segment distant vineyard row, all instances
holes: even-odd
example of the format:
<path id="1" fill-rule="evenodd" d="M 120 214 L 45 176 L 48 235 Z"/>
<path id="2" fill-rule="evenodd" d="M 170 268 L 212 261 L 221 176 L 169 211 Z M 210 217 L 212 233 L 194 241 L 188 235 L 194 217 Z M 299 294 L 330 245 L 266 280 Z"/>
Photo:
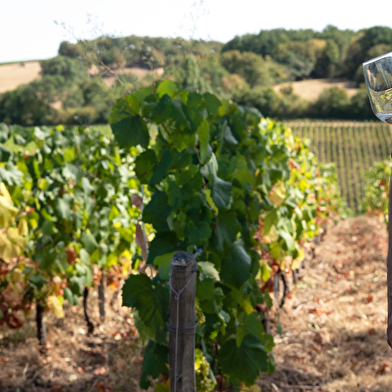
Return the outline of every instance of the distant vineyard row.
<path id="1" fill-rule="evenodd" d="M 365 174 L 370 167 L 376 162 L 384 160 L 389 158 L 392 150 L 392 129 L 390 125 L 379 122 L 350 122 L 348 121 L 340 122 L 316 121 L 310 122 L 297 121 L 293 122 L 285 122 L 286 125 L 292 128 L 293 133 L 297 136 L 308 138 L 311 140 L 311 149 L 316 154 L 318 161 L 323 163 L 332 162 L 336 164 L 340 188 L 341 186 L 342 196 L 346 201 L 348 206 L 357 213 L 361 213 L 361 201 L 364 194 L 365 178 Z"/>

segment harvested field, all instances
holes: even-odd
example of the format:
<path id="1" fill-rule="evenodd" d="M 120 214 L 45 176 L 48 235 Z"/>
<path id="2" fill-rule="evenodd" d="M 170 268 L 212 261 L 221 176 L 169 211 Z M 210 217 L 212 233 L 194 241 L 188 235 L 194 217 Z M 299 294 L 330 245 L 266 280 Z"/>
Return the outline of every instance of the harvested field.
<path id="1" fill-rule="evenodd" d="M 354 81 L 350 81 L 342 79 L 315 79 L 311 80 L 307 80 L 295 82 L 285 83 L 274 86 L 274 91 L 279 92 L 281 88 L 292 85 L 294 93 L 304 99 L 311 101 L 315 101 L 323 91 L 324 89 L 334 87 L 338 87 L 344 89 L 350 97 L 354 95 L 358 90 Z"/>
<path id="2" fill-rule="evenodd" d="M 41 69 L 39 61 L 32 61 L 34 62 L 19 63 L 0 65 L 0 94 L 9 91 L 16 89 L 18 86 L 32 82 L 34 79 L 42 77 L 40 76 Z M 143 68 L 134 67 L 130 68 L 125 68 L 114 71 L 120 75 L 130 73 L 141 79 L 150 74 L 154 74 L 157 78 L 163 75 L 165 69 L 161 68 L 158 68 L 154 70 L 145 69 Z M 113 85 L 115 81 L 115 77 L 109 74 L 103 78 L 104 82 L 107 86 Z M 93 74 L 97 72 L 92 69 L 90 73 Z"/>
<path id="3" fill-rule="evenodd" d="M 0 94 L 14 89 L 21 85 L 29 83 L 40 76 L 41 69 L 39 61 L 35 61 L 33 62 L 19 63 L 0 65 Z"/>

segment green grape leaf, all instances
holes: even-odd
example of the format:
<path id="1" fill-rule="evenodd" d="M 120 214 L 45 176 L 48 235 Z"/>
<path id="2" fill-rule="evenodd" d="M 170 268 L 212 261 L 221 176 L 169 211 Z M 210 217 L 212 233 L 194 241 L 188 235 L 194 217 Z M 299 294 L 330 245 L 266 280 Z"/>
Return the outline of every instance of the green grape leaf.
<path id="1" fill-rule="evenodd" d="M 113 107 L 109 116 L 109 123 L 114 124 L 119 122 L 124 119 L 139 113 L 139 101 L 134 95 L 129 95 L 125 97 L 118 99 Z"/>
<path id="2" fill-rule="evenodd" d="M 217 176 L 213 174 L 209 174 L 208 178 L 211 183 L 210 190 L 211 188 L 211 195 L 215 205 L 219 210 L 223 209 L 227 207 L 229 203 L 231 198 L 232 184 L 221 179 Z"/>
<path id="3" fill-rule="evenodd" d="M 161 159 L 159 163 L 158 161 L 153 169 L 153 174 L 151 178 L 150 177 L 149 185 L 153 186 L 159 183 L 165 176 L 170 168 L 172 164 L 172 156 L 171 151 L 167 149 L 163 149 L 161 155 Z"/>
<path id="4" fill-rule="evenodd" d="M 264 224 L 263 232 L 266 233 L 268 233 L 273 225 L 276 225 L 278 220 L 277 209 L 275 209 L 275 208 L 271 210 L 265 218 L 263 222 Z"/>
<path id="5" fill-rule="evenodd" d="M 122 290 L 123 294 L 123 306 L 134 308 L 137 310 L 140 318 L 148 327 L 158 327 L 166 322 L 169 303 L 169 294 L 168 289 L 161 285 L 153 286 L 151 279 L 146 274 L 141 274 L 139 275 L 130 275 L 124 285 Z"/>
<path id="6" fill-rule="evenodd" d="M 277 232 L 279 236 L 280 236 L 284 239 L 286 246 L 289 251 L 293 249 L 296 243 L 293 237 L 287 232 L 283 230 L 278 230 Z"/>
<path id="7" fill-rule="evenodd" d="M 225 248 L 225 256 L 222 260 L 220 275 L 221 279 L 227 283 L 237 288 L 241 287 L 242 284 L 251 276 L 250 272 L 251 260 L 250 256 L 247 254 L 243 246 L 243 243 L 241 239 L 237 239 L 232 245 L 233 246 Z"/>
<path id="8" fill-rule="evenodd" d="M 39 273 L 30 273 L 29 276 L 29 281 L 37 287 L 37 289 L 40 289 L 44 286 L 43 285 L 47 283 L 47 281 L 45 278 L 42 274 L 38 272 Z"/>
<path id="9" fill-rule="evenodd" d="M 177 86 L 176 86 L 175 82 L 172 81 L 168 79 L 163 81 L 159 84 L 159 85 L 156 90 L 156 92 L 159 96 L 159 98 L 166 94 L 172 97 L 177 90 Z"/>
<path id="10" fill-rule="evenodd" d="M 6 163 L 5 167 L 0 166 L 0 182 L 4 182 L 7 185 L 17 185 L 21 186 L 23 182 L 23 173 L 13 164 L 14 163 L 10 161 Z"/>
<path id="11" fill-rule="evenodd" d="M 210 160 L 212 154 L 212 150 L 209 144 L 210 138 L 210 133 L 208 121 L 204 118 L 200 125 L 197 132 L 199 137 L 200 157 L 200 162 L 202 165 L 209 161 L 209 158 Z"/>
<path id="12" fill-rule="evenodd" d="M 175 233 L 171 231 L 172 232 L 158 232 L 150 244 L 147 262 L 149 264 L 153 264 L 155 258 L 159 256 L 179 250 L 183 250 L 178 241 L 177 237 Z"/>
<path id="13" fill-rule="evenodd" d="M 83 295 L 83 291 L 86 281 L 85 276 L 77 276 L 73 275 L 69 280 L 69 286 L 72 292 L 78 296 L 79 297 L 81 297 Z"/>
<path id="14" fill-rule="evenodd" d="M 68 301 L 71 306 L 77 305 L 78 303 L 77 296 L 73 294 L 70 288 L 69 287 L 65 287 L 64 290 L 64 298 Z"/>
<path id="15" fill-rule="evenodd" d="M 213 279 L 207 278 L 202 280 L 197 281 L 196 294 L 197 298 L 202 301 L 205 300 L 210 300 L 214 297 L 215 293 L 215 282 Z"/>
<path id="16" fill-rule="evenodd" d="M 264 335 L 264 329 L 261 323 L 261 320 L 257 313 L 252 313 L 247 315 L 245 320 L 242 326 L 237 329 L 236 337 L 237 345 L 239 348 L 243 339 L 246 335 L 251 334 L 257 337 L 261 342 Z"/>
<path id="17" fill-rule="evenodd" d="M 68 194 L 66 194 L 62 197 L 57 199 L 54 205 L 54 209 L 57 215 L 61 218 L 65 220 L 70 220 L 71 218 L 71 211 L 73 200 L 72 196 Z"/>
<path id="18" fill-rule="evenodd" d="M 240 347 L 237 346 L 235 339 L 231 339 L 225 342 L 221 347 L 219 355 L 222 372 L 229 375 L 230 379 L 237 381 L 242 381 L 247 386 L 252 386 L 259 376 L 260 371 L 267 372 L 269 367 L 268 362 L 268 354 L 258 338 L 251 334 L 247 334 L 242 340 Z"/>
<path id="19" fill-rule="evenodd" d="M 7 149 L 1 145 L 0 146 L 0 162 L 8 162 L 8 160 L 10 159 L 12 152 Z"/>
<path id="20" fill-rule="evenodd" d="M 77 182 L 79 181 L 80 173 L 81 175 L 79 168 L 73 164 L 69 163 L 67 163 L 62 170 L 62 174 L 64 178 L 68 180 L 70 179 Z"/>
<path id="21" fill-rule="evenodd" d="M 179 125 L 184 127 L 188 129 L 191 129 L 191 124 L 187 108 L 179 97 L 175 97 L 172 101 L 170 113 L 172 119 Z"/>
<path id="22" fill-rule="evenodd" d="M 5 143 L 8 139 L 10 134 L 10 130 L 8 126 L 6 124 L 2 123 L 0 123 L 0 143 Z"/>
<path id="23" fill-rule="evenodd" d="M 157 158 L 155 153 L 153 149 L 148 149 L 138 156 L 135 161 L 135 172 L 138 178 L 142 184 L 147 184 L 153 174 L 153 169 L 157 162 Z"/>
<path id="24" fill-rule="evenodd" d="M 82 187 L 84 192 L 87 196 L 91 194 L 91 191 L 92 193 L 94 189 L 93 187 L 90 183 L 88 179 L 89 178 L 83 177 L 82 180 Z"/>
<path id="25" fill-rule="evenodd" d="M 147 126 L 144 120 L 139 115 L 135 115 L 130 117 L 125 118 L 118 122 L 111 124 L 112 131 L 116 141 L 120 147 L 126 149 L 131 147 L 140 145 L 144 148 L 147 148 L 149 144 L 150 138 Z"/>
<path id="26" fill-rule="evenodd" d="M 137 99 L 140 105 L 141 104 L 142 104 L 148 95 L 149 96 L 152 92 L 152 86 L 148 86 L 148 87 L 141 88 L 133 93 L 133 94 Z"/>
<path id="27" fill-rule="evenodd" d="M 231 210 L 221 210 L 217 217 L 217 223 L 214 231 L 214 235 L 213 239 L 214 245 L 218 251 L 223 252 L 224 247 L 228 247 L 236 241 L 237 237 L 237 233 L 241 231 L 241 225 L 237 219 L 237 216 L 235 212 Z"/>
<path id="28" fill-rule="evenodd" d="M 80 238 L 80 241 L 89 254 L 92 255 L 94 251 L 98 248 L 98 244 L 95 238 L 91 232 L 89 231 L 84 231 Z"/>
<path id="29" fill-rule="evenodd" d="M 198 262 L 199 270 L 200 268 L 202 278 L 212 278 L 218 281 L 220 280 L 219 274 L 215 267 L 213 263 L 207 261 L 205 262 Z"/>
<path id="30" fill-rule="evenodd" d="M 149 340 L 145 350 L 142 368 L 140 383 L 140 388 L 147 390 L 150 386 L 150 382 L 147 376 L 150 376 L 154 379 L 158 378 L 161 374 L 168 374 L 168 347 L 158 344 L 151 340 Z"/>
<path id="31" fill-rule="evenodd" d="M 219 112 L 219 108 L 222 104 L 218 98 L 214 95 L 210 93 L 204 93 L 204 98 L 209 116 L 214 117 L 218 116 Z"/>
<path id="32" fill-rule="evenodd" d="M 157 266 L 159 271 L 160 278 L 163 280 L 169 280 L 169 274 L 171 266 L 171 261 L 173 257 L 174 253 L 174 252 L 166 254 L 159 256 L 157 256 L 154 260 L 154 261 L 153 265 Z"/>
<path id="33" fill-rule="evenodd" d="M 210 226 L 207 222 L 203 221 L 198 221 L 188 220 L 185 231 L 185 236 L 188 242 L 197 246 L 201 245 L 205 241 L 207 241 L 211 235 L 211 230 Z"/>
<path id="34" fill-rule="evenodd" d="M 149 203 L 144 207 L 143 214 L 142 218 L 143 222 L 152 224 L 155 230 L 157 230 L 160 232 L 169 231 L 169 227 L 167 223 L 167 217 L 169 216 L 171 208 L 168 202 L 168 198 L 165 192 L 159 191 L 154 193 Z"/>
<path id="35" fill-rule="evenodd" d="M 234 137 L 231 130 L 226 121 L 225 121 L 222 126 L 222 130 L 221 130 L 223 137 L 224 141 L 230 145 L 237 145 L 238 143 L 238 142 Z"/>

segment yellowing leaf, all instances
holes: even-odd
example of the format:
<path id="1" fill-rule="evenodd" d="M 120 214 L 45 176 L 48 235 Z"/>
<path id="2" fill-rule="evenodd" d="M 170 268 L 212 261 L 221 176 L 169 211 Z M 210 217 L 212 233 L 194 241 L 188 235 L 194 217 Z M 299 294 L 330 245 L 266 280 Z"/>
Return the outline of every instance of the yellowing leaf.
<path id="1" fill-rule="evenodd" d="M 259 262 L 260 268 L 258 273 L 256 277 L 256 279 L 261 280 L 259 281 L 265 282 L 269 280 L 271 273 L 272 269 L 264 260 L 260 260 Z"/>
<path id="2" fill-rule="evenodd" d="M 304 260 L 305 256 L 305 249 L 302 247 L 301 246 L 298 257 L 297 256 L 297 260 L 301 262 L 302 261 Z"/>
<path id="3" fill-rule="evenodd" d="M 285 185 L 282 181 L 278 181 L 272 188 L 268 196 L 272 203 L 277 206 L 281 205 L 284 200 L 286 196 L 286 190 Z"/>
<path id="4" fill-rule="evenodd" d="M 19 235 L 24 236 L 24 237 L 28 235 L 28 225 L 26 221 L 27 220 L 21 219 L 18 225 L 18 227 Z"/>
<path id="5" fill-rule="evenodd" d="M 14 283 L 19 282 L 24 282 L 24 278 L 25 276 L 20 268 L 14 268 L 12 272 L 12 279 Z"/>
<path id="6" fill-rule="evenodd" d="M 299 264 L 298 259 L 294 259 L 291 267 L 294 271 L 295 270 L 299 269 Z"/>
<path id="7" fill-rule="evenodd" d="M 4 260 L 6 263 L 10 263 L 14 257 L 18 256 L 24 251 L 25 243 L 25 237 L 20 236 L 17 228 L 9 228 L 6 233 L 0 232 L 0 258 Z"/>
<path id="8" fill-rule="evenodd" d="M 8 202 L 12 202 L 12 200 L 11 196 L 6 187 L 4 183 L 2 181 L 0 184 L 0 197 L 4 197 Z"/>
<path id="9" fill-rule="evenodd" d="M 277 241 L 279 237 L 277 233 L 275 225 L 272 225 L 268 233 L 263 235 L 263 241 L 266 243 L 271 243 Z"/>
<path id="10" fill-rule="evenodd" d="M 61 319 L 59 318 L 64 318 L 64 311 L 59 299 L 57 296 L 49 296 L 47 300 L 47 305 L 50 311 L 54 314 L 56 318 Z"/>
<path id="11" fill-rule="evenodd" d="M 10 194 L 2 181 L 0 184 L 0 227 L 4 227 L 7 228 L 11 225 L 19 211 L 16 207 L 13 206 L 12 200 Z"/>
<path id="12" fill-rule="evenodd" d="M 202 191 L 204 191 L 206 198 L 206 200 L 209 206 L 216 212 L 218 212 L 218 209 L 212 199 L 211 194 L 211 190 L 209 189 L 205 189 Z"/>
<path id="13" fill-rule="evenodd" d="M 243 308 L 246 313 L 246 314 L 250 314 L 254 312 L 254 307 L 252 305 L 250 298 L 250 296 L 247 297 L 241 301 L 241 304 Z"/>

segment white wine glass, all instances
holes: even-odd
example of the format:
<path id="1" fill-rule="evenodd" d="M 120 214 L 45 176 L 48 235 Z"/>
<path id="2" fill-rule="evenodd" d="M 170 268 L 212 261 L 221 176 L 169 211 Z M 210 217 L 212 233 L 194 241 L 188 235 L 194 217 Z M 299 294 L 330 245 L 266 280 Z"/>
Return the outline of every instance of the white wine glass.
<path id="1" fill-rule="evenodd" d="M 388 53 L 370 60 L 363 63 L 363 68 L 367 91 L 372 109 L 376 116 L 382 121 L 392 124 L 392 52 Z"/>
<path id="2" fill-rule="evenodd" d="M 392 52 L 391 52 L 370 60 L 363 63 L 363 67 L 367 90 L 371 106 L 373 111 L 380 120 L 392 124 Z M 392 219 L 389 219 L 389 240 L 387 262 L 387 291 L 388 313 L 387 342 L 392 349 Z M 392 211 L 392 178 L 390 183 L 389 204 L 389 211 Z"/>

